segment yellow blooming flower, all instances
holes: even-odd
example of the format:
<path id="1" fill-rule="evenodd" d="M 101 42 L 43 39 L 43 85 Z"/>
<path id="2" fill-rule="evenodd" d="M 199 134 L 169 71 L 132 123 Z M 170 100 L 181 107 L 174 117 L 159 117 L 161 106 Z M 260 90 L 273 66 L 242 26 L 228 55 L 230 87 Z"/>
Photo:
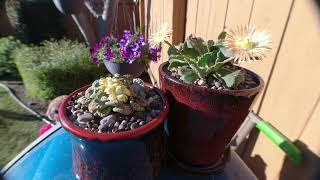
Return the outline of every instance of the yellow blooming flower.
<path id="1" fill-rule="evenodd" d="M 171 35 L 172 31 L 169 27 L 168 23 L 165 23 L 161 25 L 156 29 L 157 30 L 153 33 L 152 33 L 149 39 L 149 43 L 151 44 L 151 46 L 156 47 L 157 47 L 163 42 Z"/>
<path id="2" fill-rule="evenodd" d="M 112 101 L 113 102 L 125 102 L 129 99 L 127 98 L 132 95 L 130 91 L 119 78 L 106 77 L 99 80 L 100 87 L 99 87 L 101 91 L 103 91 L 110 96 L 108 96 L 108 100 Z"/>
<path id="3" fill-rule="evenodd" d="M 253 26 L 249 26 L 248 25 L 244 26 L 239 26 L 229 30 L 227 33 L 224 43 L 224 46 L 228 48 L 229 51 L 233 54 L 234 60 L 235 61 L 242 61 L 259 60 L 265 57 L 267 52 L 271 50 L 271 33 L 268 32 L 262 29 L 259 29 Z"/>

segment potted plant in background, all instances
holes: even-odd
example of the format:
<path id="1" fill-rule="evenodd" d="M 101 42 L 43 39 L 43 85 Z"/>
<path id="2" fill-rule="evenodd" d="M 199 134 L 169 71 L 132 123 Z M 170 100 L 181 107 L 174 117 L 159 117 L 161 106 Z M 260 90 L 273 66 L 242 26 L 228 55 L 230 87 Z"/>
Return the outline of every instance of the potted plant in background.
<path id="1" fill-rule="evenodd" d="M 126 30 L 125 30 L 119 38 L 114 37 L 112 34 L 107 35 L 106 37 L 102 38 L 100 42 L 96 44 L 94 48 L 91 49 L 92 57 L 92 63 L 97 64 L 103 62 L 106 67 L 111 74 L 122 74 L 120 75 L 130 74 L 134 77 L 137 77 L 142 74 L 150 62 L 151 61 L 155 62 L 159 60 L 160 56 L 160 47 L 151 47 L 145 39 L 143 35 Z"/>
<path id="2" fill-rule="evenodd" d="M 122 178 L 127 179 L 133 177 L 140 179 L 150 179 L 158 174 L 164 153 L 163 134 L 163 123 L 168 112 L 168 105 L 166 99 L 157 88 L 145 83 L 140 79 L 133 79 L 129 75 L 121 76 L 116 74 L 114 77 L 108 77 L 97 80 L 90 85 L 79 89 L 70 94 L 62 103 L 59 110 L 59 115 L 62 126 L 73 135 L 71 137 L 73 149 L 73 167 L 77 178 L 83 179 L 105 179 Z"/>
<path id="3" fill-rule="evenodd" d="M 150 43 L 155 47 L 159 46 L 162 41 L 170 46 L 168 51 L 169 57 L 169 62 L 165 62 L 159 67 L 161 88 L 167 97 L 170 105 L 174 110 L 169 112 L 168 119 L 168 136 L 169 152 L 185 169 L 200 172 L 209 172 L 215 170 L 224 154 L 228 149 L 230 141 L 244 120 L 248 113 L 251 105 L 257 95 L 261 90 L 263 86 L 263 81 L 258 75 L 249 70 L 236 65 L 236 63 L 246 61 L 254 61 L 261 60 L 270 49 L 271 39 L 271 34 L 263 30 L 250 26 L 241 26 L 220 34 L 217 43 L 211 40 L 205 41 L 198 37 L 189 36 L 186 40 L 177 47 L 174 46 L 165 39 L 171 34 L 168 28 L 159 28 L 150 39 Z"/>

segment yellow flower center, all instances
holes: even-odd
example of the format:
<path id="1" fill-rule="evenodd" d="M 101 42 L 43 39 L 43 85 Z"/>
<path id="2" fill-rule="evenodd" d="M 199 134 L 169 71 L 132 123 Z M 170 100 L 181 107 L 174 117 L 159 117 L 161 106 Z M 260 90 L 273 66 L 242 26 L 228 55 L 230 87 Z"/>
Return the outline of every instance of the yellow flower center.
<path id="1" fill-rule="evenodd" d="M 235 42 L 236 46 L 243 50 L 250 50 L 256 47 L 256 43 L 252 41 L 252 37 L 246 37 L 240 36 L 242 37 L 238 37 Z"/>

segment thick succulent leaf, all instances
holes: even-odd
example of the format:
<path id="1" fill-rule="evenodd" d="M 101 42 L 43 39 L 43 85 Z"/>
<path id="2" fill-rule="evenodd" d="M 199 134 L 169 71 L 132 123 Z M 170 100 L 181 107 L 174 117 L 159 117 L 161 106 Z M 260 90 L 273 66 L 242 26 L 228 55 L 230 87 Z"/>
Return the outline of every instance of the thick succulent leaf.
<path id="1" fill-rule="evenodd" d="M 219 72 L 220 70 L 225 64 L 221 62 L 216 62 L 215 64 L 211 66 L 207 69 L 206 74 L 209 75 L 209 74 Z"/>
<path id="2" fill-rule="evenodd" d="M 171 69 L 180 67 L 188 65 L 189 64 L 185 61 L 181 61 L 174 59 L 175 60 L 170 60 L 169 63 L 168 69 L 171 70 Z"/>
<path id="3" fill-rule="evenodd" d="M 218 55 L 214 52 L 210 52 L 206 53 L 198 57 L 197 65 L 201 67 L 206 67 L 206 68 L 211 66 L 215 64 L 217 56 L 216 58 L 216 55 Z"/>
<path id="4" fill-rule="evenodd" d="M 219 50 L 217 53 L 217 62 L 222 62 L 226 59 L 228 58 L 223 54 L 223 52 Z"/>
<path id="5" fill-rule="evenodd" d="M 215 48 L 214 44 L 215 46 L 215 42 L 212 40 L 208 40 L 205 44 L 207 48 L 207 52 L 211 52 L 213 49 L 214 46 Z"/>
<path id="6" fill-rule="evenodd" d="M 178 55 L 178 53 L 173 47 L 169 47 L 167 53 L 169 56 L 174 55 Z"/>
<path id="7" fill-rule="evenodd" d="M 203 39 L 198 37 L 194 37 L 191 35 L 186 39 L 187 45 L 187 47 L 190 48 L 194 49 L 200 54 L 204 54 L 207 50 L 206 46 Z"/>
<path id="8" fill-rule="evenodd" d="M 223 47 L 221 47 L 220 50 L 223 54 L 225 57 L 233 57 L 234 55 L 230 49 Z"/>
<path id="9" fill-rule="evenodd" d="M 199 56 L 199 54 L 195 49 L 191 48 L 188 47 L 187 42 L 184 42 L 180 47 L 180 51 L 184 52 L 182 53 L 194 59 L 196 59 L 197 56 Z"/>
<path id="10" fill-rule="evenodd" d="M 218 37 L 218 40 L 224 40 L 227 34 L 224 30 L 223 32 L 220 33 Z"/>
<path id="11" fill-rule="evenodd" d="M 230 87 L 235 87 L 245 80 L 245 75 L 243 71 L 241 70 L 238 70 L 231 72 L 222 76 L 221 77 L 221 78 L 224 82 L 227 87 L 232 88 Z"/>
<path id="12" fill-rule="evenodd" d="M 181 55 L 170 55 L 169 58 L 169 62 L 173 61 L 186 62 L 185 56 Z"/>
<path id="13" fill-rule="evenodd" d="M 205 78 L 207 74 L 206 75 L 206 70 L 203 68 L 199 67 L 197 63 L 193 61 L 188 61 L 189 67 L 195 71 L 200 78 Z"/>
<path id="14" fill-rule="evenodd" d="M 181 80 L 187 84 L 193 84 L 199 77 L 196 72 L 192 69 L 188 68 L 183 68 L 181 69 L 182 75 L 180 78 Z"/>

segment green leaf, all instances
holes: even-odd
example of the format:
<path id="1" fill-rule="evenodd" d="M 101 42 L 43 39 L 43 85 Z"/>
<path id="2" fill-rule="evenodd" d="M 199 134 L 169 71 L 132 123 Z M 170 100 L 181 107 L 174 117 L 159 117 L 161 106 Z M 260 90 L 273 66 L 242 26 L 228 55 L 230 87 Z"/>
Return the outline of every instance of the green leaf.
<path id="1" fill-rule="evenodd" d="M 245 75 L 243 71 L 241 70 L 236 70 L 236 71 L 226 74 L 222 76 L 221 77 L 221 78 L 224 82 L 227 87 L 232 88 L 230 87 L 235 87 L 245 80 Z"/>
<path id="2" fill-rule="evenodd" d="M 225 64 L 221 62 L 217 62 L 212 66 L 211 66 L 208 68 L 206 74 L 207 72 L 207 76 L 208 75 L 212 73 L 218 72 Z"/>
<path id="3" fill-rule="evenodd" d="M 171 68 L 176 68 L 182 66 L 188 65 L 188 62 L 186 61 L 184 56 L 180 55 L 172 55 L 170 56 L 169 57 L 169 63 L 170 63 L 168 67 L 169 70 L 173 69 Z"/>
<path id="4" fill-rule="evenodd" d="M 178 53 L 176 49 L 172 47 L 169 47 L 167 53 L 169 56 L 172 55 L 178 55 Z"/>
<path id="5" fill-rule="evenodd" d="M 182 51 L 182 53 L 190 57 L 195 59 L 198 55 L 199 57 L 199 54 L 195 49 L 191 48 L 188 47 L 187 42 L 184 42 L 180 47 L 180 51 Z"/>
<path id="6" fill-rule="evenodd" d="M 203 54 L 205 53 L 207 49 L 203 39 L 198 37 L 194 37 L 191 35 L 186 39 L 187 45 L 187 47 L 190 48 L 195 49 L 199 54 Z"/>
<path id="7" fill-rule="evenodd" d="M 214 47 L 215 43 L 213 40 L 208 40 L 206 43 L 208 53 L 209 52 L 213 51 L 212 50 L 212 47 Z"/>
<path id="8" fill-rule="evenodd" d="M 170 55 L 169 58 L 169 63 L 171 61 L 175 61 L 186 62 L 186 60 L 184 56 L 182 55 Z"/>
<path id="9" fill-rule="evenodd" d="M 218 37 L 218 40 L 224 40 L 227 34 L 224 30 L 223 32 L 220 33 Z"/>
<path id="10" fill-rule="evenodd" d="M 223 55 L 225 54 L 221 53 L 223 52 L 219 50 L 217 53 L 217 62 L 223 62 L 226 58 L 227 60 L 227 57 Z"/>
<path id="11" fill-rule="evenodd" d="M 201 67 L 208 67 L 214 64 L 215 64 L 216 58 L 216 53 L 212 52 L 207 52 L 209 53 L 205 53 L 204 55 L 198 57 L 197 65 Z"/>
<path id="12" fill-rule="evenodd" d="M 169 60 L 169 64 L 168 69 L 171 70 L 171 69 L 180 67 L 188 65 L 188 63 L 186 62 L 176 61 L 172 61 L 170 62 Z"/>
<path id="13" fill-rule="evenodd" d="M 187 84 L 193 84 L 199 77 L 196 72 L 192 69 L 188 68 L 182 68 L 181 71 L 182 73 L 182 77 L 181 75 L 180 79 Z"/>

